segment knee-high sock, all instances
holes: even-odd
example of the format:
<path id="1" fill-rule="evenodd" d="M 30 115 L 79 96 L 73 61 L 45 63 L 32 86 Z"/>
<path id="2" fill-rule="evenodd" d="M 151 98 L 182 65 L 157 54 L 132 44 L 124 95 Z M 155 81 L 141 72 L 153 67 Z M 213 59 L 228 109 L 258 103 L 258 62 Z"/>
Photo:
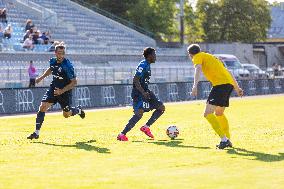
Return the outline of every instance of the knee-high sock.
<path id="1" fill-rule="evenodd" d="M 130 131 L 135 125 L 142 117 L 138 116 L 139 115 L 134 114 L 132 118 L 130 119 L 128 123 L 125 127 L 123 131 L 121 133 L 125 135 L 126 135 L 126 133 Z"/>
<path id="2" fill-rule="evenodd" d="M 38 111 L 40 112 L 37 113 L 36 124 L 36 130 L 40 130 L 41 127 L 44 120 L 45 114 L 45 112 Z"/>
<path id="3" fill-rule="evenodd" d="M 230 139 L 229 124 L 227 119 L 225 115 L 224 114 L 220 116 L 216 116 L 216 117 L 220 124 L 222 130 L 228 139 Z"/>
<path id="4" fill-rule="evenodd" d="M 76 107 L 72 107 L 70 108 L 72 113 L 71 116 L 73 116 L 80 113 L 80 109 Z"/>
<path id="5" fill-rule="evenodd" d="M 152 115 L 151 117 L 146 124 L 147 126 L 151 126 L 164 112 L 165 111 L 155 110 Z"/>
<path id="6" fill-rule="evenodd" d="M 212 113 L 213 114 L 209 114 L 205 117 L 215 131 L 220 137 L 221 138 L 225 137 L 225 135 L 221 128 L 220 124 L 215 115 Z"/>

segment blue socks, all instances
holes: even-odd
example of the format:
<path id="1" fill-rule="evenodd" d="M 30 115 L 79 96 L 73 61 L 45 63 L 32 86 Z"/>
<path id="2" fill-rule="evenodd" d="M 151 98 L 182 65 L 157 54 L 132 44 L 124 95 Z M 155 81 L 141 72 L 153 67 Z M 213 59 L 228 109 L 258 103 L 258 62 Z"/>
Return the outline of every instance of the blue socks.
<path id="1" fill-rule="evenodd" d="M 132 118 L 130 119 L 128 123 L 125 127 L 123 131 L 121 133 L 125 135 L 126 135 L 126 133 L 130 131 L 135 125 L 142 117 L 143 116 L 139 117 L 138 115 L 134 114 Z"/>
<path id="2" fill-rule="evenodd" d="M 151 117 L 146 124 L 148 126 L 150 126 L 165 112 L 160 110 L 155 110 L 152 115 Z"/>
<path id="3" fill-rule="evenodd" d="M 79 110 L 80 112 L 79 108 L 73 107 L 71 107 L 72 115 L 73 116 L 79 114 Z"/>
<path id="4" fill-rule="evenodd" d="M 37 113 L 36 124 L 36 130 L 40 130 L 41 127 L 44 120 L 45 114 L 45 112 L 38 111 L 40 112 Z"/>

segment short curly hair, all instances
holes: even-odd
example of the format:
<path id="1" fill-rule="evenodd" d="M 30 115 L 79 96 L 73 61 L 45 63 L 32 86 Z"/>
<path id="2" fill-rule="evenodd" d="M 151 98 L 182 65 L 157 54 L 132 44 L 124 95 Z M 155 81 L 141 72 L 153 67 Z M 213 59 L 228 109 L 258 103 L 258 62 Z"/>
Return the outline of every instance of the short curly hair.
<path id="1" fill-rule="evenodd" d="M 150 56 L 155 50 L 155 49 L 151 47 L 148 47 L 144 49 L 143 54 L 144 58 L 147 58 L 149 54 Z"/>

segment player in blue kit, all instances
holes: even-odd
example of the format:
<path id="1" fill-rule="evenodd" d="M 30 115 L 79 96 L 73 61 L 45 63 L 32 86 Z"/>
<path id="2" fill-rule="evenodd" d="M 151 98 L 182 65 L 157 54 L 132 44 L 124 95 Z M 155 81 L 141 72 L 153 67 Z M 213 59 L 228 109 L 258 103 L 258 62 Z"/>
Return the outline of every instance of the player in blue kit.
<path id="1" fill-rule="evenodd" d="M 151 132 L 150 127 L 165 111 L 165 107 L 163 104 L 148 87 L 149 81 L 151 75 L 151 71 L 150 64 L 155 63 L 156 59 L 156 54 L 155 49 L 149 47 L 144 49 L 143 55 L 145 60 L 141 61 L 138 66 L 135 73 L 133 80 L 133 85 L 132 94 L 134 114 L 127 124 L 122 132 L 117 136 L 117 140 L 124 141 L 128 141 L 128 138 L 126 137 L 126 133 L 129 132 L 142 117 L 144 112 L 148 112 L 155 109 L 151 117 L 145 125 L 139 129 L 151 138 L 155 138 Z"/>
<path id="2" fill-rule="evenodd" d="M 29 139 L 38 139 L 41 126 L 44 121 L 45 113 L 53 104 L 59 103 L 63 111 L 63 117 L 67 118 L 78 114 L 82 119 L 85 117 L 85 113 L 80 106 L 76 107 L 71 107 L 72 99 L 72 89 L 76 86 L 77 82 L 76 75 L 75 75 L 73 66 L 68 59 L 64 58 L 65 52 L 65 48 L 64 44 L 60 44 L 55 47 L 55 53 L 56 57 L 50 59 L 49 64 L 50 62 L 50 67 L 45 71 L 43 75 L 42 75 L 36 79 L 36 83 L 38 83 L 48 76 L 52 74 L 53 78 L 52 83 L 51 81 L 50 87 L 46 92 L 42 99 L 36 119 L 36 130 L 31 135 L 26 138 Z"/>

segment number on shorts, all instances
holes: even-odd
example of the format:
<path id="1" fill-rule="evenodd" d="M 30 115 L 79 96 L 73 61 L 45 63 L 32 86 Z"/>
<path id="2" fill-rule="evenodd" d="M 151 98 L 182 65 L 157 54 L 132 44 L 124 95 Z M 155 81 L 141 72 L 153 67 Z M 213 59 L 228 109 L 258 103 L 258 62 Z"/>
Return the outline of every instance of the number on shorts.
<path id="1" fill-rule="evenodd" d="M 150 106 L 148 102 L 143 102 L 143 108 L 144 108 L 148 109 Z"/>

